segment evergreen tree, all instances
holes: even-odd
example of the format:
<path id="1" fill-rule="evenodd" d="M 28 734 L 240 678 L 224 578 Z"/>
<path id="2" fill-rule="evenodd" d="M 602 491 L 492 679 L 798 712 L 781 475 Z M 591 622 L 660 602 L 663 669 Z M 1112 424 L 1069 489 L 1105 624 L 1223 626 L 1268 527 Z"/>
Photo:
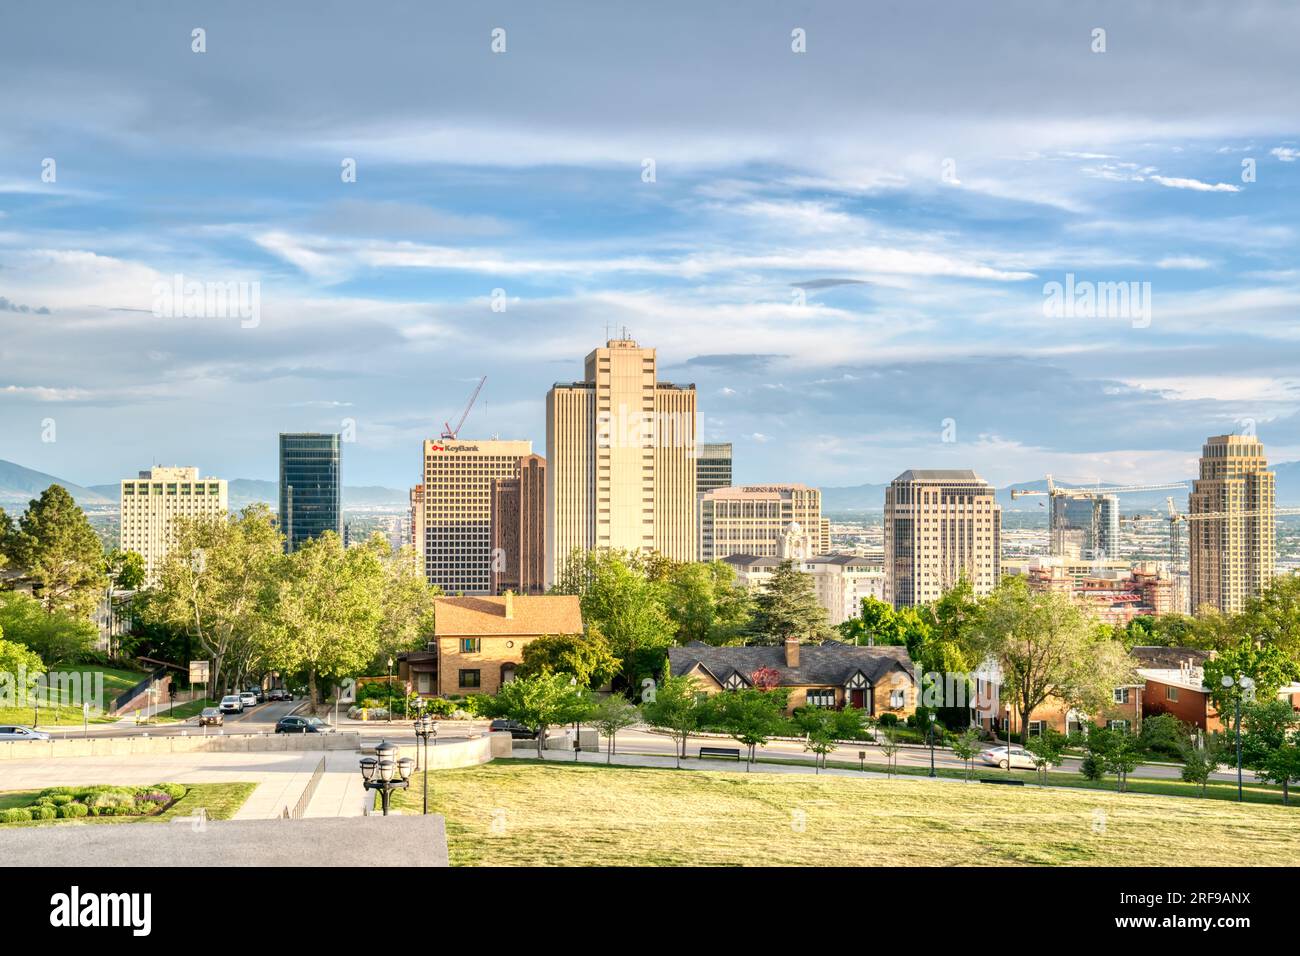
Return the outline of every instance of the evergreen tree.
<path id="1" fill-rule="evenodd" d="M 778 644 L 790 637 L 806 643 L 817 643 L 832 637 L 827 611 L 817 600 L 811 576 L 795 569 L 792 561 L 786 560 L 780 564 L 762 590 L 754 599 L 754 614 L 750 637 L 752 642 L 758 644 Z"/>
<path id="2" fill-rule="evenodd" d="M 103 547 L 85 515 L 65 488 L 52 484 L 30 503 L 10 538 L 8 549 L 13 565 L 34 582 L 39 600 L 47 611 L 62 610 L 80 617 L 90 617 L 108 584 Z"/>

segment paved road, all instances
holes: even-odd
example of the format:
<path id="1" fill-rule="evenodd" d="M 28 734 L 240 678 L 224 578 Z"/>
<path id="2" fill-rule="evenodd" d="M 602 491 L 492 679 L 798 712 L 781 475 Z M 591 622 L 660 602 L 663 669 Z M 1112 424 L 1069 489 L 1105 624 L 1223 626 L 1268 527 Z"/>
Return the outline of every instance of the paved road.
<path id="1" fill-rule="evenodd" d="M 205 733 L 204 729 L 198 727 L 196 716 L 182 722 L 136 725 L 130 717 L 114 723 L 90 724 L 88 731 L 79 726 L 54 726 L 42 725 L 39 729 L 59 737 L 112 737 L 146 735 L 153 736 L 179 736 L 183 733 L 190 735 Z M 268 702 L 246 710 L 241 715 L 226 715 L 224 726 L 227 733 L 253 733 L 273 731 L 276 721 L 301 705 L 302 700 L 290 702 Z M 206 733 L 216 733 L 215 728 L 207 728 Z"/>

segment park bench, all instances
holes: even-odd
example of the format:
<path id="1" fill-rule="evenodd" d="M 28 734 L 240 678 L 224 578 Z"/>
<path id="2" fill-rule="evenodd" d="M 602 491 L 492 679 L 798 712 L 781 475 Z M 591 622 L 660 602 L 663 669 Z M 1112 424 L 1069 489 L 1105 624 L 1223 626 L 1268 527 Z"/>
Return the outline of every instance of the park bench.
<path id="1" fill-rule="evenodd" d="M 698 755 L 700 759 L 707 757 L 733 757 L 738 761 L 742 758 L 739 748 L 700 747 Z"/>
<path id="2" fill-rule="evenodd" d="M 1020 786 L 1024 786 L 1024 780 L 1018 779 L 1004 779 L 980 778 L 980 783 L 1007 785 Z"/>

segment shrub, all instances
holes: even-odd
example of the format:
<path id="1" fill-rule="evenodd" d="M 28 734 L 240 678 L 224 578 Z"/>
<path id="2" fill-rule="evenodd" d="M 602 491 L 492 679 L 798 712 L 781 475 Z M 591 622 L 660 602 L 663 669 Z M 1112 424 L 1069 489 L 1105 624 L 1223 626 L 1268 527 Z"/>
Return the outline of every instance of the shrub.
<path id="1" fill-rule="evenodd" d="M 431 698 L 425 701 L 425 710 L 428 715 L 434 717 L 448 717 L 452 715 L 457 708 L 454 702 L 445 698 Z"/>
<path id="2" fill-rule="evenodd" d="M 78 803 L 67 803 L 57 807 L 57 814 L 59 818 L 80 818 L 85 817 L 89 814 L 89 809 L 86 805 Z"/>
<path id="3" fill-rule="evenodd" d="M 1171 714 L 1164 713 L 1147 717 L 1142 724 L 1140 734 L 1140 744 L 1149 752 L 1175 758 L 1182 758 L 1183 750 L 1191 735 L 1189 728 Z"/>
<path id="4" fill-rule="evenodd" d="M 896 727 L 898 723 L 898 716 L 893 713 L 884 713 L 879 716 L 878 722 L 881 727 Z"/>
<path id="5" fill-rule="evenodd" d="M 68 786 L 57 786 L 45 788 L 39 794 L 40 797 L 71 796 L 76 792 L 75 788 Z"/>
<path id="6" fill-rule="evenodd" d="M 49 805 L 43 805 L 30 808 L 31 818 L 34 820 L 51 820 L 57 818 L 58 814 L 58 810 L 53 806 Z"/>
<path id="7" fill-rule="evenodd" d="M 9 823 L 30 822 L 32 819 L 32 810 L 24 808 L 10 808 L 0 812 L 0 823 Z"/>
<path id="8" fill-rule="evenodd" d="M 73 802 L 75 797 L 70 793 L 61 793 L 52 795 L 48 798 L 53 806 L 61 806 L 69 804 Z"/>
<path id="9" fill-rule="evenodd" d="M 172 799 L 179 799 L 187 793 L 187 788 L 182 785 L 174 783 L 158 783 L 147 789 L 151 791 L 157 791 L 166 794 Z"/>

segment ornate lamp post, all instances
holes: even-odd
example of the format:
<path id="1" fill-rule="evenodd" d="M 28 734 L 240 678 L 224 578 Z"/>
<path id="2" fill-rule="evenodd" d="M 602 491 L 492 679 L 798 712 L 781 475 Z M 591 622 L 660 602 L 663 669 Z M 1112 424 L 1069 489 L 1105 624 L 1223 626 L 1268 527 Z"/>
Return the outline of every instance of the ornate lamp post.
<path id="1" fill-rule="evenodd" d="M 428 742 L 431 735 L 436 741 L 437 731 L 434 721 L 427 716 L 421 716 L 414 723 L 415 734 L 423 744 L 424 750 L 423 807 L 423 813 L 428 814 L 428 776 L 429 772 L 428 753 Z"/>
<path id="2" fill-rule="evenodd" d="M 937 776 L 935 766 L 935 724 L 936 716 L 932 710 L 929 714 L 929 733 L 930 755 L 930 771 L 929 776 L 933 778 Z"/>
<path id="3" fill-rule="evenodd" d="M 1255 683 L 1252 678 L 1238 673 L 1235 677 L 1224 674 L 1221 678 L 1221 685 L 1224 689 L 1233 691 L 1235 706 L 1236 759 L 1237 767 L 1238 797 L 1240 803 L 1243 799 L 1243 774 L 1241 724 L 1242 710 L 1242 701 L 1244 697 L 1253 697 Z"/>
<path id="4" fill-rule="evenodd" d="M 384 739 L 375 747 L 375 755 L 361 758 L 360 763 L 365 789 L 380 791 L 383 815 L 389 815 L 390 800 L 392 791 L 398 789 L 407 789 L 414 762 L 410 757 L 397 758 L 397 747 Z"/>

